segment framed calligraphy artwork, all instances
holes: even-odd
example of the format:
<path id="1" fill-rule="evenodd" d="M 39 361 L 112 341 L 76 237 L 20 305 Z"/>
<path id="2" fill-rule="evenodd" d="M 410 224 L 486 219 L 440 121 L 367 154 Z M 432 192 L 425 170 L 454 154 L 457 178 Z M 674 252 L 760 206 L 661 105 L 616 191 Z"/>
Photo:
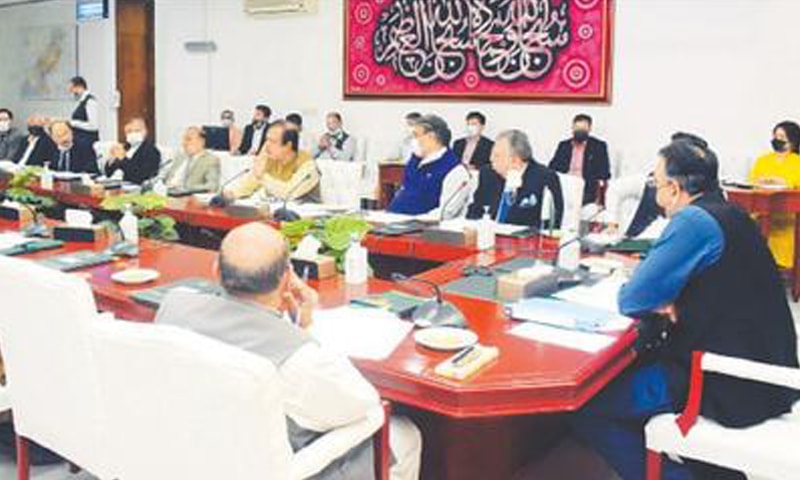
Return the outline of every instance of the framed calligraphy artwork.
<path id="1" fill-rule="evenodd" d="M 557 101 L 608 101 L 611 87 L 612 0 L 345 0 L 345 49 L 344 92 L 346 97 L 417 97 L 550 100 Z"/>

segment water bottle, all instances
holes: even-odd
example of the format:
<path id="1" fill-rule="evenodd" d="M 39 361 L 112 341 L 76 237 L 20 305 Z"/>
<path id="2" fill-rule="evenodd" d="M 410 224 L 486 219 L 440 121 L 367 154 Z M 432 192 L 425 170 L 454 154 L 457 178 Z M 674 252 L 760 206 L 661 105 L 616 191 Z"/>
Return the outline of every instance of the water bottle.
<path id="1" fill-rule="evenodd" d="M 366 283 L 368 278 L 368 250 L 362 246 L 356 235 L 352 235 L 351 243 L 345 255 L 345 280 L 347 284 L 357 285 Z"/>
<path id="2" fill-rule="evenodd" d="M 495 223 L 490 214 L 488 206 L 484 208 L 484 215 L 478 222 L 477 229 L 478 227 L 477 236 L 477 248 L 480 250 L 486 250 L 494 248 L 496 242 L 495 227 Z"/>
<path id="3" fill-rule="evenodd" d="M 44 164 L 44 169 L 40 177 L 40 187 L 47 190 L 52 190 L 54 186 L 54 182 L 53 173 L 49 168 L 49 162 Z"/>
<path id="4" fill-rule="evenodd" d="M 123 216 L 120 221 L 119 225 L 124 241 L 131 245 L 138 246 L 139 241 L 138 220 L 137 216 L 133 212 L 131 206 L 127 204 Z"/>

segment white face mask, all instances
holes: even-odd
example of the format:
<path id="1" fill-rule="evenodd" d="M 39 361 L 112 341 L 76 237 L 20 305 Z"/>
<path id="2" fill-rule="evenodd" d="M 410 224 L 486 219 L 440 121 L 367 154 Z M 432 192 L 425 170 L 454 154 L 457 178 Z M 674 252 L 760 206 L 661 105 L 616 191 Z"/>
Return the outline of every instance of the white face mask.
<path id="1" fill-rule="evenodd" d="M 225 118 L 221 120 L 221 125 L 224 127 L 229 127 L 233 125 L 234 123 L 233 119 L 227 118 Z"/>
<path id="2" fill-rule="evenodd" d="M 0 132 L 8 132 L 10 129 L 11 125 L 10 121 L 6 120 L 2 121 L 0 121 Z"/>
<path id="3" fill-rule="evenodd" d="M 134 131 L 126 134 L 126 139 L 127 143 L 133 146 L 139 145 L 144 142 L 145 137 L 144 133 L 139 131 L 139 132 Z"/>
<path id="4" fill-rule="evenodd" d="M 466 129 L 467 133 L 467 135 L 471 137 L 475 137 L 479 135 L 480 133 L 480 126 L 476 125 L 467 125 Z"/>
<path id="5" fill-rule="evenodd" d="M 420 139 L 414 138 L 411 141 L 411 145 L 412 151 L 416 156 L 422 158 L 423 154 L 422 147 L 419 140 Z"/>

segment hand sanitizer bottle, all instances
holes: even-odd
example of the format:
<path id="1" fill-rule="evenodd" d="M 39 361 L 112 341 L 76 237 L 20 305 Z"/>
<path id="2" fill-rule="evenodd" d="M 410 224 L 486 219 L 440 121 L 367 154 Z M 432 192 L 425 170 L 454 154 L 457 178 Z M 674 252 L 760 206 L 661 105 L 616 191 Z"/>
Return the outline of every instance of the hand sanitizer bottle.
<path id="1" fill-rule="evenodd" d="M 125 242 L 131 245 L 138 246 L 139 242 L 138 222 L 138 218 L 133 212 L 131 206 L 127 205 L 124 213 L 119 223 L 120 228 Z"/>
<path id="2" fill-rule="evenodd" d="M 41 188 L 48 190 L 52 190 L 54 186 L 53 172 L 49 168 L 49 162 L 44 163 L 44 169 L 40 177 L 40 184 Z"/>
<path id="3" fill-rule="evenodd" d="M 490 214 L 488 206 L 484 208 L 484 216 L 478 221 L 477 242 L 477 248 L 480 250 L 486 250 L 494 248 L 496 242 L 495 229 L 495 223 Z"/>
<path id="4" fill-rule="evenodd" d="M 367 249 L 363 247 L 357 237 L 354 234 L 351 239 L 351 243 L 345 255 L 345 280 L 347 284 L 357 285 L 366 283 L 368 278 L 368 254 Z"/>

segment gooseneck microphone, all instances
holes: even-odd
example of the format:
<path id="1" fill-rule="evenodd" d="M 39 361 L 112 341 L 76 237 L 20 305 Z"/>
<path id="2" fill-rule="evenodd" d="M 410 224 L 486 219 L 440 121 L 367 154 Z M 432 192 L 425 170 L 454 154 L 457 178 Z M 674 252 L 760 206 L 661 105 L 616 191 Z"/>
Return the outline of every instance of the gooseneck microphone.
<path id="1" fill-rule="evenodd" d="M 274 220 L 280 222 L 290 222 L 299 220 L 301 217 L 298 213 L 288 209 L 288 202 L 294 193 L 296 193 L 303 184 L 305 182 L 312 178 L 314 172 L 312 171 L 306 174 L 302 179 L 287 192 L 283 199 L 283 206 L 271 214 L 273 219 Z"/>
<path id="2" fill-rule="evenodd" d="M 235 175 L 222 184 L 219 188 L 217 193 L 209 200 L 209 205 L 213 207 L 218 207 L 220 208 L 228 206 L 233 200 L 225 197 L 224 193 L 224 189 L 236 180 L 240 178 L 251 171 L 251 168 L 246 168 Z"/>
<path id="3" fill-rule="evenodd" d="M 424 302 L 415 308 L 411 314 L 411 318 L 416 327 L 423 328 L 449 326 L 453 327 L 466 328 L 466 321 L 462 312 L 453 304 L 444 300 L 440 287 L 436 284 L 427 280 L 409 277 L 395 272 L 391 277 L 396 283 L 405 282 L 415 282 L 431 287 L 435 293 L 435 298 Z"/>

